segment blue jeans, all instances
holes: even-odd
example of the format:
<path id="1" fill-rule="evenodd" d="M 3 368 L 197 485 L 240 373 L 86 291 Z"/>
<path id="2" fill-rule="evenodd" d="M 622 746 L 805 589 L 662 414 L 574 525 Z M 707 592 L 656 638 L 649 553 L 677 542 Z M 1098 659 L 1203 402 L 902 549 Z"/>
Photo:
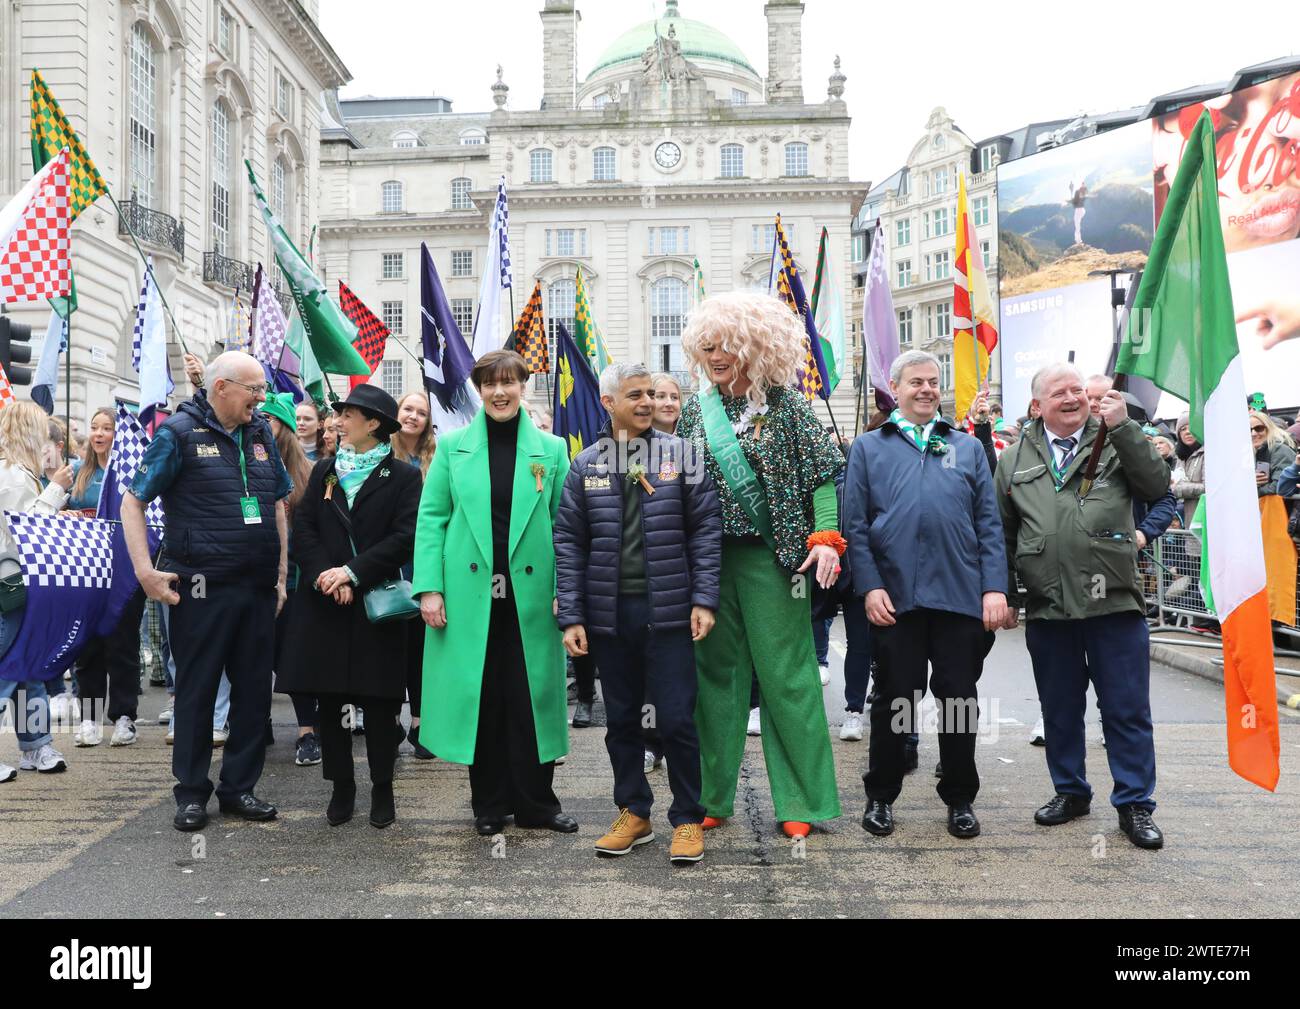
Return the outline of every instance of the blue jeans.
<path id="1" fill-rule="evenodd" d="M 170 627 L 170 607 L 163 605 L 162 635 L 167 679 L 167 692 L 174 698 L 175 693 L 176 665 L 168 638 Z M 223 729 L 227 723 L 229 714 L 231 686 L 228 678 L 223 671 L 219 684 L 214 711 L 213 727 L 214 731 Z M 173 716 L 169 721 L 168 732 L 174 731 L 174 705 Z"/>
<path id="2" fill-rule="evenodd" d="M 818 665 L 829 665 L 829 633 L 833 617 L 821 619 L 816 618 L 812 619 L 812 633 Z"/>
<path id="3" fill-rule="evenodd" d="M 18 681 L 0 680 L 0 706 L 4 706 L 13 698 L 14 724 L 19 727 L 17 734 L 20 751 L 32 752 L 52 742 L 49 702 L 45 683 L 41 681 Z M 29 731 L 29 726 L 42 727 L 43 731 Z"/>
<path id="4" fill-rule="evenodd" d="M 1047 763 L 1056 792 L 1090 798 L 1093 793 L 1085 775 L 1085 717 L 1087 684 L 1090 680 L 1095 688 L 1105 730 L 1106 754 L 1114 784 L 1110 802 L 1116 807 L 1132 804 L 1153 811 L 1156 805 L 1153 796 L 1156 780 L 1155 756 L 1149 694 L 1149 632 L 1142 613 L 1127 612 L 1076 620 L 1031 620 L 1026 624 L 1026 642 L 1031 658 L 1045 725 Z"/>
<path id="5" fill-rule="evenodd" d="M 843 609 L 847 646 L 844 668 L 845 682 L 845 711 L 863 713 L 870 673 L 871 657 L 870 624 L 865 612 L 864 596 L 856 596 L 845 602 Z"/>

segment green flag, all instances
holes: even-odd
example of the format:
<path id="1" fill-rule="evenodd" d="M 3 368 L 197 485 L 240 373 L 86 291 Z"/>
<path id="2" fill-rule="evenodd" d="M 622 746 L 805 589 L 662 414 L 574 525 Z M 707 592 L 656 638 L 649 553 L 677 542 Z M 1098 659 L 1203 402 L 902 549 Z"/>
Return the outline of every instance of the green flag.
<path id="1" fill-rule="evenodd" d="M 299 377 L 302 387 L 320 408 L 325 407 L 326 399 L 323 375 L 310 343 L 305 338 L 305 330 L 296 309 L 290 313 L 289 324 L 285 341 L 286 345 L 299 359 L 301 373 Z"/>
<path id="2" fill-rule="evenodd" d="M 695 278 L 695 302 L 697 305 L 706 298 L 703 270 L 697 256 L 693 262 Z"/>
<path id="3" fill-rule="evenodd" d="M 593 318 L 580 267 L 577 272 L 575 291 L 574 343 L 588 356 L 598 377 L 612 360 L 599 329 Z"/>
<path id="4" fill-rule="evenodd" d="M 254 196 L 263 218 L 274 254 L 295 301 L 298 316 L 320 369 L 334 374 L 370 376 L 372 370 L 351 343 L 357 337 L 357 328 L 330 298 L 323 283 L 295 246 L 272 211 L 256 179 L 250 163 L 246 159 L 245 163 Z"/>
<path id="5" fill-rule="evenodd" d="M 830 381 L 831 392 L 835 389 L 840 379 L 839 370 L 845 355 L 845 321 L 843 300 L 828 253 L 828 232 L 824 226 L 821 236 L 813 290 L 811 297 L 811 307 Z"/>

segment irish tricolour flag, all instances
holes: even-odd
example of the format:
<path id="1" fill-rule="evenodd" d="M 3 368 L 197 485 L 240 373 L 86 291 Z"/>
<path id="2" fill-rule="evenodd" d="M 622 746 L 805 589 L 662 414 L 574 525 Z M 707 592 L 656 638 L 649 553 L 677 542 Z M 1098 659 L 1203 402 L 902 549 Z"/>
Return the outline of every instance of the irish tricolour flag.
<path id="1" fill-rule="evenodd" d="M 1209 113 L 1204 113 L 1190 137 L 1154 239 L 1116 367 L 1117 371 L 1146 378 L 1189 403 L 1191 430 L 1205 446 L 1206 493 L 1200 504 L 1203 588 L 1222 625 L 1229 764 L 1237 774 L 1272 791 L 1279 780 L 1279 739 L 1275 675 L 1260 517 L 1242 371 L 1220 219 L 1214 139 Z"/>

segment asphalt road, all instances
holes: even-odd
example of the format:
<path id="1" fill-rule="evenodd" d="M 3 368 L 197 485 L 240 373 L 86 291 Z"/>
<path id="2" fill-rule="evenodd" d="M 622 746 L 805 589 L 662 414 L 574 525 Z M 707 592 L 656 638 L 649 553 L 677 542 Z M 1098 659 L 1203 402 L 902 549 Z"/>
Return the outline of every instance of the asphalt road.
<path id="1" fill-rule="evenodd" d="M 1291 916 L 1300 904 L 1300 884 L 1294 871 L 1295 824 L 1300 817 L 1300 717 L 1282 711 L 1283 777 L 1272 796 L 1237 778 L 1226 766 L 1221 687 L 1185 673 L 1153 666 L 1152 681 L 1159 777 L 1157 820 L 1168 837 L 1163 852 L 1138 851 L 1122 836 L 1106 799 L 1111 785 L 1093 709 L 1090 717 L 1089 772 L 1097 793 L 1091 816 L 1057 828 L 1036 827 L 1031 813 L 1052 794 L 1042 750 L 1027 744 L 1038 706 L 1021 631 L 1001 634 L 980 681 L 985 725 L 977 752 L 983 785 L 976 805 L 984 835 L 963 843 L 948 836 L 931 772 L 938 750 L 933 736 L 923 736 L 921 769 L 908 778 L 895 808 L 898 828 L 892 837 L 877 840 L 859 828 L 866 743 L 841 743 L 843 634 L 838 622 L 833 633 L 832 684 L 825 690 L 844 816 L 817 826 L 802 847 L 785 840 L 774 821 L 759 739 L 748 740 L 734 820 L 707 836 L 706 860 L 679 870 L 667 863 L 666 775 L 656 771 L 658 841 L 618 860 L 596 859 L 590 847 L 612 818 L 611 777 L 601 727 L 572 731 L 572 754 L 556 775 L 557 794 L 583 827 L 576 836 L 508 829 L 496 842 L 473 834 L 465 768 L 401 757 L 397 785 L 398 824 L 379 832 L 365 822 L 367 788 L 361 786 L 356 820 L 331 829 L 322 815 L 330 791 L 317 769 L 293 766 L 293 715 L 287 699 L 276 697 L 277 736 L 259 792 L 281 809 L 278 821 L 257 826 L 216 816 L 201 836 L 172 830 L 171 776 L 162 728 L 142 720 L 142 741 L 129 748 L 73 749 L 70 737 L 56 742 L 72 765 L 63 775 L 24 774 L 0 788 L 0 917 L 272 917 L 543 916 L 1202 917 Z M 160 688 L 146 688 L 141 715 L 155 715 L 165 699 Z M 16 740 L 0 734 L 0 760 L 17 764 Z"/>

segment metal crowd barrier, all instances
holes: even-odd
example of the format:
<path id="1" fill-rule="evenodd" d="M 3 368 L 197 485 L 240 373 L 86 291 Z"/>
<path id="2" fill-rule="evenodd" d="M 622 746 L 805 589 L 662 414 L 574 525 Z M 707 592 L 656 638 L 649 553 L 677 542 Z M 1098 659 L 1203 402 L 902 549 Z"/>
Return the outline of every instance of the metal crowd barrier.
<path id="1" fill-rule="evenodd" d="M 1139 568 L 1143 585 L 1143 593 L 1149 607 L 1156 609 L 1159 626 L 1184 625 L 1194 619 L 1215 620 L 1215 614 L 1207 607 L 1200 590 L 1201 556 L 1202 542 L 1190 530 L 1170 529 L 1139 555 Z M 1275 622 L 1275 629 L 1300 640 L 1300 630 Z M 1297 570 L 1297 625 L 1300 625 L 1300 566 Z"/>

